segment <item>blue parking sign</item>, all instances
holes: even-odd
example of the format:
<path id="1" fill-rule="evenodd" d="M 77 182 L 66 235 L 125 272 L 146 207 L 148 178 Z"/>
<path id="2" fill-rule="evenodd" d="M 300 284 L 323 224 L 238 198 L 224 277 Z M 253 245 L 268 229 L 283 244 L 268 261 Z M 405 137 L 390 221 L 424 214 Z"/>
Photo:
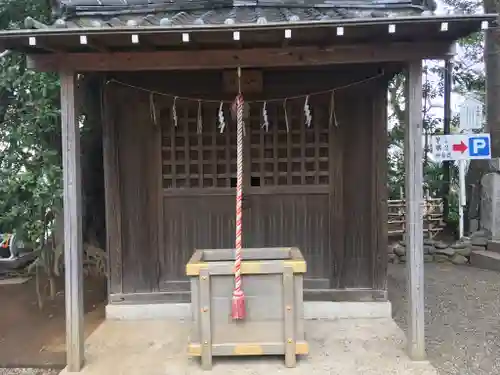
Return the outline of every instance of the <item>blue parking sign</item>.
<path id="1" fill-rule="evenodd" d="M 489 157 L 491 152 L 490 149 L 490 141 L 489 137 L 485 136 L 479 136 L 475 137 L 469 137 L 469 153 L 470 157 Z"/>

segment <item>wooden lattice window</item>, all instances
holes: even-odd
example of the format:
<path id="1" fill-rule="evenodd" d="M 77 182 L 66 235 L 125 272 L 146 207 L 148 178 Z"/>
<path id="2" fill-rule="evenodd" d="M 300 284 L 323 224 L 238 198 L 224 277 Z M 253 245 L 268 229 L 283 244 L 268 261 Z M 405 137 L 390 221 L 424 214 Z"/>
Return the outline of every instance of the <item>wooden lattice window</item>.
<path id="1" fill-rule="evenodd" d="M 305 124 L 302 101 L 295 100 L 288 103 L 286 117 L 282 102 L 267 103 L 269 126 L 267 130 L 262 126 L 262 103 L 252 104 L 246 122 L 245 141 L 245 168 L 250 173 L 247 184 L 254 186 L 329 185 L 329 133 L 327 116 L 323 116 L 320 109 L 313 108 L 313 122 L 309 128 Z M 227 125 L 222 135 L 218 128 L 218 104 L 202 103 L 202 129 L 200 134 L 198 120 L 198 103 L 177 103 L 177 128 L 171 120 L 171 114 L 167 115 L 168 121 L 164 122 L 162 145 L 163 155 L 163 174 L 164 188 L 170 189 L 187 188 L 222 188 L 235 187 L 236 179 L 236 127 L 227 110 L 225 114 Z"/>
<path id="2" fill-rule="evenodd" d="M 251 186 L 302 185 L 328 185 L 329 181 L 329 139 L 328 122 L 320 116 L 320 111 L 315 111 L 311 126 L 307 127 L 304 120 L 303 102 L 298 100 L 287 102 L 286 117 L 283 103 L 277 102 L 267 104 L 269 123 L 268 131 L 262 128 L 260 117 L 252 119 L 250 134 L 250 150 Z"/>
<path id="3" fill-rule="evenodd" d="M 163 174 L 164 188 L 200 188 L 231 187 L 236 174 L 236 134 L 234 128 L 228 127 L 222 135 L 218 129 L 218 105 L 202 103 L 202 127 L 200 133 L 198 127 L 198 103 L 184 103 L 180 102 L 176 107 L 177 117 L 177 127 L 175 127 L 170 114 L 164 124 L 162 144 L 163 156 Z"/>

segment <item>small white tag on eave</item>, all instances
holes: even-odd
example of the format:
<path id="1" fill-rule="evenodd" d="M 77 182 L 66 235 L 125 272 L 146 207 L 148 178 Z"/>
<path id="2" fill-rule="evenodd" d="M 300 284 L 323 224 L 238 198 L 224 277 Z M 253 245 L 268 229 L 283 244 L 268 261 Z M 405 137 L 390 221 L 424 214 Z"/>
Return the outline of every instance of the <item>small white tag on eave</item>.
<path id="1" fill-rule="evenodd" d="M 489 28 L 489 24 L 488 21 L 482 21 L 481 24 L 481 29 L 484 30 L 488 29 Z"/>
<path id="2" fill-rule="evenodd" d="M 233 40 L 238 41 L 240 40 L 240 32 L 238 31 L 234 31 L 233 34 Z"/>
<path id="3" fill-rule="evenodd" d="M 343 36 L 344 34 L 344 27 L 337 27 L 336 32 L 337 35 L 339 36 Z"/>
<path id="4" fill-rule="evenodd" d="M 190 40 L 190 38 L 189 33 L 182 33 L 182 41 L 185 42 L 189 42 Z"/>
<path id="5" fill-rule="evenodd" d="M 292 35 L 292 30 L 290 29 L 285 29 L 285 39 L 291 39 Z"/>
<path id="6" fill-rule="evenodd" d="M 445 32 L 443 31 L 448 31 L 448 23 L 446 22 L 442 22 L 441 24 L 440 31 Z"/>
<path id="7" fill-rule="evenodd" d="M 36 38 L 34 37 L 29 37 L 29 45 L 32 46 L 36 46 Z"/>
<path id="8" fill-rule="evenodd" d="M 88 43 L 87 38 L 87 36 L 85 35 L 81 35 L 80 38 L 80 44 L 85 45 Z"/>
<path id="9" fill-rule="evenodd" d="M 391 33 L 395 33 L 396 31 L 396 25 L 394 24 L 389 24 L 388 28 L 388 32 Z"/>
<path id="10" fill-rule="evenodd" d="M 138 44 L 139 42 L 139 38 L 138 34 L 132 34 L 131 37 L 131 42 L 134 44 Z"/>

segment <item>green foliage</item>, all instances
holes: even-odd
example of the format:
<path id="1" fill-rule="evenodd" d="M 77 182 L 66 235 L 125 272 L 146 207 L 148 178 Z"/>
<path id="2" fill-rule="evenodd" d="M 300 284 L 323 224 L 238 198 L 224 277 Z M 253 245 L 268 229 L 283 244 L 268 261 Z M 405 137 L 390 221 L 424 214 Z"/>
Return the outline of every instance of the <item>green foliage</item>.
<path id="1" fill-rule="evenodd" d="M 0 60 L 0 150 L 2 157 L 0 161 L 0 232 L 15 232 L 26 240 L 34 243 L 42 236 L 44 219 L 46 214 L 61 195 L 61 175 L 59 101 L 59 84 L 56 75 L 36 72 L 26 69 L 26 62 L 24 56 L 11 54 Z M 50 15 L 50 9 L 46 3 L 32 0 L 11 0 L 0 3 L 0 28 L 19 28 L 27 16 L 47 21 Z"/>
<path id="2" fill-rule="evenodd" d="M 404 102 L 404 78 L 398 74 L 389 85 L 389 101 L 393 126 L 388 133 L 390 151 L 388 159 L 389 169 L 388 173 L 389 177 L 388 186 L 390 198 L 395 199 L 400 198 L 400 193 L 404 185 L 404 163 L 403 150 L 405 113 Z M 484 99 L 485 77 L 484 71 L 476 67 L 480 62 L 483 56 L 483 46 L 484 42 L 482 32 L 459 41 L 463 57 L 454 61 L 453 80 L 453 91 L 467 95 L 473 93 L 478 97 Z M 423 124 L 425 140 L 425 150 L 428 151 L 429 139 L 430 135 L 443 133 L 441 118 L 432 114 L 430 103 L 434 99 L 444 96 L 444 75 L 445 71 L 443 66 L 434 65 L 424 67 L 423 88 L 424 99 L 423 110 Z M 424 157 L 424 189 L 432 196 L 442 197 L 443 188 L 445 184 L 442 165 L 428 160 L 426 151 Z M 450 193 L 447 197 L 449 204 L 449 215 L 447 219 L 448 223 L 453 226 L 458 226 L 458 167 L 451 163 L 450 180 Z M 451 119 L 451 133 L 456 132 L 460 119 L 456 116 Z M 441 78 L 438 82 L 426 79 L 429 73 Z M 463 3 L 464 8 L 472 5 L 468 3 Z"/>

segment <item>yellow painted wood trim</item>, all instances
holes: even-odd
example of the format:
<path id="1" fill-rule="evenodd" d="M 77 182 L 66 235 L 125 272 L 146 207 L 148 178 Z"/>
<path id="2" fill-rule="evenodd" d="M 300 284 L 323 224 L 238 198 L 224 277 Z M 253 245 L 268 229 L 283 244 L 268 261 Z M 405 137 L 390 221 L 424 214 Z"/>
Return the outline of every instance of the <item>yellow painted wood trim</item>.
<path id="1" fill-rule="evenodd" d="M 208 268 L 208 263 L 203 262 L 199 262 L 197 263 L 188 263 L 186 266 L 186 275 L 189 276 L 197 276 L 200 274 L 200 270 Z"/>
<path id="2" fill-rule="evenodd" d="M 309 347 L 307 342 L 300 342 L 296 343 L 296 354 L 299 355 L 305 355 L 309 354 Z"/>
<path id="3" fill-rule="evenodd" d="M 243 261 L 241 264 L 241 274 L 261 274 L 261 266 L 263 261 Z M 285 260 L 283 262 L 284 266 L 292 267 L 293 273 L 306 273 L 307 269 L 306 261 L 302 260 Z M 205 269 L 209 267 L 209 263 L 205 262 L 199 262 L 195 263 L 188 263 L 186 266 L 186 276 L 198 276 L 201 269 Z"/>
<path id="4" fill-rule="evenodd" d="M 235 345 L 233 351 L 234 355 L 250 356 L 253 355 L 264 355 L 264 350 L 262 345 L 254 344 L 238 344 L 240 345 Z M 305 355 L 309 354 L 309 347 L 307 342 L 296 342 L 296 355 Z M 189 344 L 188 349 L 188 355 L 193 356 L 201 356 L 201 344 Z"/>
<path id="5" fill-rule="evenodd" d="M 188 347 L 188 355 L 193 356 L 201 356 L 201 346 L 198 344 L 189 344 Z"/>
<path id="6" fill-rule="evenodd" d="M 263 353 L 263 349 L 261 345 L 255 344 L 238 344 L 240 345 L 235 345 L 233 351 L 234 355 L 262 355 Z"/>
<path id="7" fill-rule="evenodd" d="M 305 260 L 285 260 L 284 263 L 285 266 L 289 266 L 292 267 L 293 273 L 306 273 L 307 271 L 307 266 Z"/>

